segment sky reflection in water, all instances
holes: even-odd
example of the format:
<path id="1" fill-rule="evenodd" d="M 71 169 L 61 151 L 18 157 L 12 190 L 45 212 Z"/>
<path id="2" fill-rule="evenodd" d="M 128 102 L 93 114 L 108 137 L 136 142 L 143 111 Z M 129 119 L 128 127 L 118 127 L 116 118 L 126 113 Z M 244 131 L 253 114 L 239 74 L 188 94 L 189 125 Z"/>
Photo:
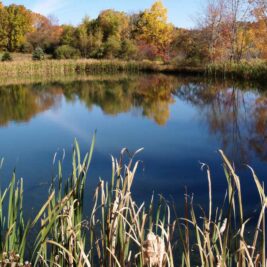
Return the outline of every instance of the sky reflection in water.
<path id="1" fill-rule="evenodd" d="M 253 207 L 258 201 L 250 173 L 244 164 L 250 164 L 256 171 L 261 180 L 265 180 L 267 152 L 266 135 L 267 108 L 267 94 L 260 88 L 254 85 L 233 84 L 232 82 L 211 82 L 197 78 L 156 75 L 123 76 L 103 77 L 60 82 L 5 86 L 0 87 L 0 156 L 5 158 L 4 168 L 0 172 L 2 186 L 6 185 L 15 166 L 18 177 L 23 176 L 25 180 L 26 204 L 35 207 L 45 199 L 52 172 L 52 161 L 55 151 L 60 157 L 63 149 L 66 150 L 65 169 L 66 176 L 70 171 L 68 163 L 71 155 L 71 145 L 75 137 L 79 140 L 83 154 L 88 149 L 93 132 L 97 129 L 97 141 L 88 181 L 88 201 L 99 177 L 109 179 L 111 172 L 110 154 L 118 156 L 121 148 L 126 147 L 132 151 L 142 147 L 146 149 L 136 157 L 142 160 L 134 186 L 134 193 L 138 200 L 148 200 L 152 192 L 161 193 L 168 197 L 173 196 L 178 203 L 182 203 L 185 186 L 196 196 L 196 201 L 204 202 L 207 197 L 207 184 L 205 173 L 200 170 L 200 161 L 210 165 L 213 177 L 213 187 L 215 201 L 223 198 L 225 193 L 225 181 L 219 156 L 217 150 L 221 148 L 235 163 L 244 185 L 243 194 L 247 207 Z"/>

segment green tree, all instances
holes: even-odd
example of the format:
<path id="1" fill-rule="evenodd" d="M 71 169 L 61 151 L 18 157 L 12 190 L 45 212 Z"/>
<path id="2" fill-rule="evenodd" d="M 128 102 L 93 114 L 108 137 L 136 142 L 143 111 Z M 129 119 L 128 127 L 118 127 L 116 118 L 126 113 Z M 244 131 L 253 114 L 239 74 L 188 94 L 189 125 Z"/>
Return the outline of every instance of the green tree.
<path id="1" fill-rule="evenodd" d="M 75 46 L 75 27 L 71 25 L 64 25 L 62 26 L 63 30 L 60 40 L 60 44 L 63 45 Z"/>
<path id="2" fill-rule="evenodd" d="M 45 59 L 45 55 L 42 48 L 41 47 L 37 47 L 33 52 L 32 55 L 32 59 L 35 60 L 43 60 Z"/>
<path id="3" fill-rule="evenodd" d="M 121 49 L 120 47 L 119 57 L 125 59 L 131 59 L 135 58 L 137 52 L 137 48 L 135 42 L 133 40 L 129 39 L 123 39 L 121 43 Z"/>
<path id="4" fill-rule="evenodd" d="M 94 31 L 90 31 L 89 34 L 89 43 L 88 47 L 89 51 L 89 56 L 95 58 L 102 58 L 104 55 L 104 51 L 105 49 L 103 41 L 103 33 L 101 29 L 98 28 Z"/>
<path id="5" fill-rule="evenodd" d="M 90 21 L 88 17 L 85 17 L 80 25 L 77 27 L 76 32 L 77 44 L 77 48 L 81 51 L 81 55 L 84 57 L 88 57 L 89 50 L 90 38 L 88 32 L 88 31 L 90 27 Z"/>
<path id="6" fill-rule="evenodd" d="M 121 46 L 120 39 L 114 35 L 113 35 L 109 37 L 105 43 L 105 55 L 108 59 L 109 58 L 117 57 L 119 54 Z"/>

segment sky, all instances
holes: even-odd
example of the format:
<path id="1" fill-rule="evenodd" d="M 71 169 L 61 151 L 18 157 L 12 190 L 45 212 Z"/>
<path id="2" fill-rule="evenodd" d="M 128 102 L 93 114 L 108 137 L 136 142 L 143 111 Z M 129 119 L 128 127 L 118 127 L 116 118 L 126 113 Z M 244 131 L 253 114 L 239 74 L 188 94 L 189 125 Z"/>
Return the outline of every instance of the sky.
<path id="1" fill-rule="evenodd" d="M 91 18 L 96 18 L 100 11 L 111 8 L 120 11 L 130 12 L 130 13 L 146 9 L 150 7 L 155 0 L 2 0 L 4 5 L 8 5 L 12 3 L 25 5 L 28 8 L 44 15 L 51 15 L 57 18 L 60 24 L 66 23 L 76 25 L 80 23 L 83 17 L 87 15 Z M 178 27 L 192 28 L 195 24 L 195 18 L 206 0 L 163 0 L 164 5 L 168 8 L 169 21 Z"/>

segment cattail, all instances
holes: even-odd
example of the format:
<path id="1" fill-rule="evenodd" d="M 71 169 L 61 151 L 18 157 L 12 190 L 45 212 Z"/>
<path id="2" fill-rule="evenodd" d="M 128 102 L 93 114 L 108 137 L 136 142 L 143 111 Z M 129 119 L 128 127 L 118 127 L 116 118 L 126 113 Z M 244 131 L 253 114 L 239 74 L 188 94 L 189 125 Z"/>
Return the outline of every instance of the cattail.
<path id="1" fill-rule="evenodd" d="M 150 266 L 156 266 L 161 267 L 163 263 L 163 260 L 165 252 L 165 245 L 164 240 L 160 237 L 156 235 L 152 232 L 150 232 L 147 236 L 147 240 L 145 241 L 143 245 L 144 255 L 145 264 L 146 264 Z"/>
<path id="2" fill-rule="evenodd" d="M 223 234 L 224 230 L 225 231 L 227 223 L 227 218 L 226 218 L 223 223 L 220 229 L 220 234 Z"/>

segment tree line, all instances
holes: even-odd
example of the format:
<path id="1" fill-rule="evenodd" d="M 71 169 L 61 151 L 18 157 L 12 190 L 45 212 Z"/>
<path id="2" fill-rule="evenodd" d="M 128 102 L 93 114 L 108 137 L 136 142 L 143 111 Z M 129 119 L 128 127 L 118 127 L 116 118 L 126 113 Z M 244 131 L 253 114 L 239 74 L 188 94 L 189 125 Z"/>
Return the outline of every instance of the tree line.
<path id="1" fill-rule="evenodd" d="M 143 59 L 156 60 L 178 64 L 198 65 L 203 63 L 230 62 L 239 62 L 243 60 L 267 59 L 267 5 L 266 0 L 208 0 L 206 7 L 198 18 L 197 26 L 193 29 L 178 28 L 168 22 L 167 10 L 161 1 L 157 1 L 148 9 L 137 13 L 129 14 L 110 9 L 102 11 L 95 20 L 86 16 L 78 26 L 68 25 L 59 25 L 56 19 L 32 12 L 21 5 L 12 4 L 5 7 L 0 1 L 0 51 L 31 53 L 35 52 L 36 58 L 42 58 L 42 51 L 58 59 L 69 58 L 114 58 L 142 60 Z"/>

